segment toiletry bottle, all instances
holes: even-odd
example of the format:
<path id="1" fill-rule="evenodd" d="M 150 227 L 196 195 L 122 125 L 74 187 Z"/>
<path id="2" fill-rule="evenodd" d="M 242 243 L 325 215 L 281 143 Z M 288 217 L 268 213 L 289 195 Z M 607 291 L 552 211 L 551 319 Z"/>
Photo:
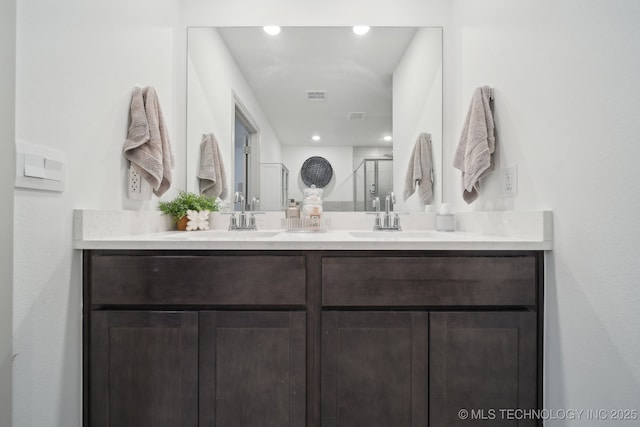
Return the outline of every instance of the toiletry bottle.
<path id="1" fill-rule="evenodd" d="M 289 203 L 288 207 L 285 212 L 285 218 L 300 218 L 300 210 L 297 205 L 294 199 L 289 199 Z"/>
<path id="2" fill-rule="evenodd" d="M 444 231 L 451 232 L 455 230 L 455 219 L 454 214 L 450 212 L 447 204 L 443 203 L 440 208 L 440 212 L 436 214 L 436 231 Z"/>

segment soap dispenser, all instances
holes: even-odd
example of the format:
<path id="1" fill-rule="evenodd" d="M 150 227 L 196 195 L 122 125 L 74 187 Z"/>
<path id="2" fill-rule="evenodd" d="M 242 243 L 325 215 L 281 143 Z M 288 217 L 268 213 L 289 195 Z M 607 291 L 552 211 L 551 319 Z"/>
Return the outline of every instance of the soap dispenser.
<path id="1" fill-rule="evenodd" d="M 287 208 L 285 211 L 285 218 L 300 218 L 300 210 L 294 199 L 289 199 L 289 203 Z"/>

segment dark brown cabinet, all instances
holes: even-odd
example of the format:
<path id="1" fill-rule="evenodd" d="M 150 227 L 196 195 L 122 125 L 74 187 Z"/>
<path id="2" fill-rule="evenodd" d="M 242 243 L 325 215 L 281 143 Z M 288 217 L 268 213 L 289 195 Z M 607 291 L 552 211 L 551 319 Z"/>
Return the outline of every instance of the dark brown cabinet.
<path id="1" fill-rule="evenodd" d="M 483 425 L 513 425 L 514 420 L 500 419 L 500 411 L 492 414 L 491 410 L 512 408 L 535 409 L 537 396 L 536 315 L 530 312 L 380 312 L 328 311 L 322 315 L 322 407 L 321 418 L 323 427 L 450 426 Z M 460 418 L 460 409 L 468 410 L 476 419 Z M 536 425 L 533 420 L 520 420 L 518 425 Z"/>
<path id="2" fill-rule="evenodd" d="M 152 427 L 199 426 L 305 426 L 305 312 L 210 311 L 196 312 L 95 311 L 91 317 L 91 426 Z"/>
<path id="3" fill-rule="evenodd" d="M 123 427 L 152 426 L 156 427 L 197 426 L 198 366 L 198 317 L 196 313 L 184 312 L 96 311 L 91 314 L 90 425 L 96 427 L 118 426 Z"/>
<path id="4" fill-rule="evenodd" d="M 200 312 L 200 426 L 258 426 L 269 427 L 305 425 L 305 312 L 252 312 Z"/>
<path id="5" fill-rule="evenodd" d="M 500 409 L 535 409 L 537 402 L 536 314 L 532 312 L 438 312 L 430 314 L 430 388 L 429 392 L 430 426 L 507 425 L 530 426 L 536 423 L 532 420 L 511 420 L 501 414 Z M 469 411 L 471 419 L 461 418 L 459 413 L 463 409 Z"/>
<path id="6" fill-rule="evenodd" d="M 299 251 L 134 251 L 96 250 L 84 252 L 84 426 L 156 426 L 375 427 L 541 425 L 536 421 L 487 419 L 491 408 L 539 409 L 542 401 L 541 365 L 543 254 L 539 252 Z M 469 410 L 469 419 L 459 417 L 460 409 Z"/>
<path id="7" fill-rule="evenodd" d="M 336 426 L 351 427 L 426 426 L 428 418 L 428 313 L 384 312 L 344 312 L 335 311 L 322 313 L 322 351 L 321 380 L 322 400 L 321 423 L 323 427 Z"/>
<path id="8" fill-rule="evenodd" d="M 199 253 L 143 251 L 89 251 L 84 253 L 84 313 L 85 369 L 84 426 L 113 427 L 280 426 L 303 427 L 306 423 L 306 257 L 293 254 Z"/>
<path id="9" fill-rule="evenodd" d="M 541 289 L 539 270 L 541 261 L 534 254 L 519 256 L 486 256 L 482 254 L 449 256 L 415 254 L 400 256 L 325 256 L 322 261 L 322 417 L 322 426 L 434 426 L 515 425 L 513 420 L 500 420 L 500 413 L 492 419 L 492 409 L 536 409 L 540 401 L 538 305 Z M 469 410 L 469 418 L 460 417 L 460 409 Z M 533 421 L 527 420 L 516 425 L 536 425 Z M 369 311 L 381 309 L 394 311 L 388 312 Z"/>

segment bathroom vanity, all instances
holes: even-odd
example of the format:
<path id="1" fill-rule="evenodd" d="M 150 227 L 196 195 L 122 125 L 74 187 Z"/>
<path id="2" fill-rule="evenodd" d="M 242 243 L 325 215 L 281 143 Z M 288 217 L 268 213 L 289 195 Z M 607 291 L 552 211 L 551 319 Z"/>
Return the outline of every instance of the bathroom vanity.
<path id="1" fill-rule="evenodd" d="M 542 348 L 544 251 L 550 249 L 550 242 L 487 237 L 484 250 L 468 235 L 398 240 L 391 236 L 347 239 L 346 234 L 328 232 L 325 236 L 291 236 L 289 232 L 258 238 L 232 236 L 207 240 L 197 232 L 193 234 L 157 233 L 140 236 L 76 240 L 76 247 L 83 249 L 84 327 L 84 425 L 93 427 L 104 426 L 428 426 L 485 425 L 490 410 L 542 408 Z M 536 425 L 536 421 L 520 421 L 517 425 Z"/>

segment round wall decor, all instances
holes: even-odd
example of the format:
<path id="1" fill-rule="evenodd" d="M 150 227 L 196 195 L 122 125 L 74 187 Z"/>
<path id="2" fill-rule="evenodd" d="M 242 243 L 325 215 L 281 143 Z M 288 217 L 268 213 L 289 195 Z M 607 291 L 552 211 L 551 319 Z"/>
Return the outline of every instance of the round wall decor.
<path id="1" fill-rule="evenodd" d="M 301 177 L 303 182 L 310 187 L 314 185 L 318 188 L 323 188 L 330 182 L 333 175 L 332 165 L 325 158 L 317 156 L 306 159 L 301 168 Z"/>

